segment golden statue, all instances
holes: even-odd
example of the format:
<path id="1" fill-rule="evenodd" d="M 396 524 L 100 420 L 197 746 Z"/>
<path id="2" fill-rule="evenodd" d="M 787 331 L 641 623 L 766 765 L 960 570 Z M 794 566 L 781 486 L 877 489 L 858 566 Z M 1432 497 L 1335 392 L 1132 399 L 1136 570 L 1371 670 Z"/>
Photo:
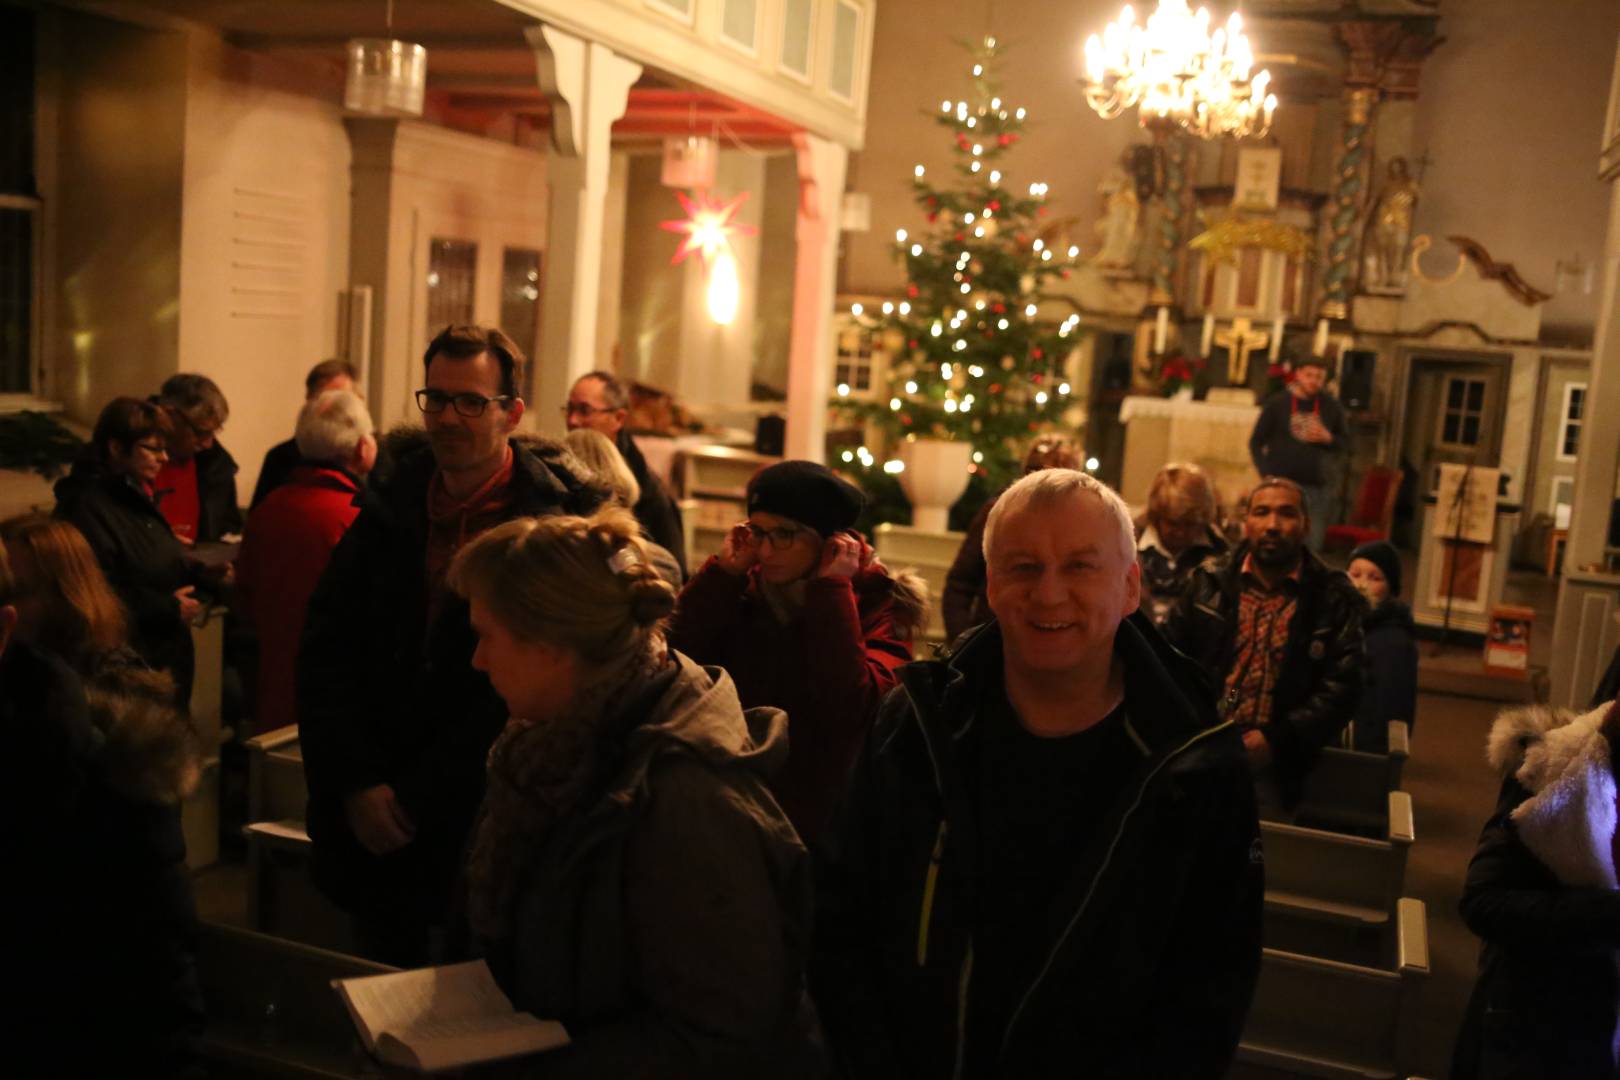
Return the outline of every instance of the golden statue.
<path id="1" fill-rule="evenodd" d="M 1368 290 L 1397 292 L 1405 289 L 1407 276 L 1407 255 L 1409 250 L 1414 213 L 1420 190 L 1415 180 L 1411 178 L 1405 157 L 1395 157 L 1389 163 L 1387 180 L 1368 217 L 1363 248 L 1363 287 Z"/>

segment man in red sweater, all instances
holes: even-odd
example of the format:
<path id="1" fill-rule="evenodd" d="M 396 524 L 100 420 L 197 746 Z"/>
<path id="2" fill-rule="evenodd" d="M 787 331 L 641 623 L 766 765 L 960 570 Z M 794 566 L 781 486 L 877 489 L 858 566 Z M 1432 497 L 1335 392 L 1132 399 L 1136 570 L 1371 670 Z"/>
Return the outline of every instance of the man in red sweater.
<path id="1" fill-rule="evenodd" d="M 365 405 L 351 389 L 329 390 L 303 406 L 294 437 L 302 460 L 283 485 L 272 490 L 248 517 L 237 567 L 239 596 L 259 640 L 259 662 L 253 730 L 257 733 L 297 722 L 295 664 L 309 600 L 334 548 L 359 512 L 354 500 L 376 459 L 377 443 Z"/>

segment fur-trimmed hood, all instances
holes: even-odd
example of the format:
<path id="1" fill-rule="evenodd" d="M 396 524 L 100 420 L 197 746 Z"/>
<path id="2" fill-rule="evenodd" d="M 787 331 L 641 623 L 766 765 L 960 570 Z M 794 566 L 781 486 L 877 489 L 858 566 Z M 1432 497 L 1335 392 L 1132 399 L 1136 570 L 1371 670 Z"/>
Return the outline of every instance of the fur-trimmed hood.
<path id="1" fill-rule="evenodd" d="M 1585 714 L 1542 706 L 1506 710 L 1497 717 L 1487 741 L 1487 758 L 1494 767 L 1513 776 L 1531 795 L 1511 812 L 1511 821 L 1523 844 L 1567 886 L 1620 889 L 1612 849 L 1616 823 L 1616 785 L 1612 763 L 1612 747 L 1600 727 L 1611 706 L 1607 703 Z"/>
<path id="2" fill-rule="evenodd" d="M 132 666 L 107 667 L 84 685 L 90 718 L 100 736 L 94 759 L 103 779 L 115 792 L 137 802 L 170 806 L 179 804 L 196 788 L 200 775 L 200 757 L 197 737 L 187 717 L 174 706 L 174 683 L 167 674 Z"/>

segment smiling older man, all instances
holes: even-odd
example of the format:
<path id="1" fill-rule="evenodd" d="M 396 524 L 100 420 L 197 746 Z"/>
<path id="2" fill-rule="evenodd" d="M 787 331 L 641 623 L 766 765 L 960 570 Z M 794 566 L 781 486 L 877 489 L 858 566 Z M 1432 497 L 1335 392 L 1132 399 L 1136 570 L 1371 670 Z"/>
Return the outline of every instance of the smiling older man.
<path id="1" fill-rule="evenodd" d="M 1170 1077 L 1223 1076 L 1236 1047 L 1259 967 L 1262 881 L 1254 796 L 1239 736 L 1215 716 L 1199 673 L 1166 646 L 1137 609 L 1141 589 L 1129 515 L 1119 495 L 1082 472 L 1056 468 L 1029 475 L 1003 493 L 987 522 L 988 599 L 995 619 L 963 638 L 951 658 L 905 666 L 857 768 L 834 842 L 822 862 L 813 985 L 831 1046 L 853 1077 L 1029 1076 L 1061 1067 L 1066 1074 Z"/>

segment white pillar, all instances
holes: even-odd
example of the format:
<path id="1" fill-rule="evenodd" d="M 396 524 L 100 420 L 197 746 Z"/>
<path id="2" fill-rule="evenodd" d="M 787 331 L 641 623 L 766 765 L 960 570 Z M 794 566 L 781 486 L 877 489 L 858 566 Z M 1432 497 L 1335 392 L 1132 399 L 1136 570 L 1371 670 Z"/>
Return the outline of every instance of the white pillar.
<path id="1" fill-rule="evenodd" d="M 1584 709 L 1620 637 L 1620 576 L 1582 571 L 1580 567 L 1602 560 L 1611 504 L 1616 495 L 1617 467 L 1616 447 L 1620 445 L 1620 410 L 1612 407 L 1620 398 L 1620 179 L 1611 179 L 1611 207 L 1607 234 L 1601 308 L 1595 328 L 1595 340 L 1579 440 L 1571 520 L 1564 557 L 1555 622 L 1551 670 L 1550 703 Z"/>
<path id="2" fill-rule="evenodd" d="M 788 379 L 786 456 L 820 462 L 823 458 L 832 360 L 831 321 L 836 282 L 840 214 L 848 155 L 845 147 L 814 135 L 803 133 L 794 136 L 800 179 L 800 198 L 796 231 L 796 269 Z"/>
<path id="3" fill-rule="evenodd" d="M 535 407 L 542 432 L 559 433 L 564 426 L 558 409 L 574 379 L 594 367 L 597 356 L 597 326 L 603 267 L 605 207 L 609 191 L 612 124 L 626 113 L 629 91 L 643 69 L 599 43 L 589 42 L 546 24 L 524 31 L 536 55 L 539 85 L 552 104 L 551 151 L 548 162 L 548 244 L 542 268 L 541 344 L 538 350 Z"/>

